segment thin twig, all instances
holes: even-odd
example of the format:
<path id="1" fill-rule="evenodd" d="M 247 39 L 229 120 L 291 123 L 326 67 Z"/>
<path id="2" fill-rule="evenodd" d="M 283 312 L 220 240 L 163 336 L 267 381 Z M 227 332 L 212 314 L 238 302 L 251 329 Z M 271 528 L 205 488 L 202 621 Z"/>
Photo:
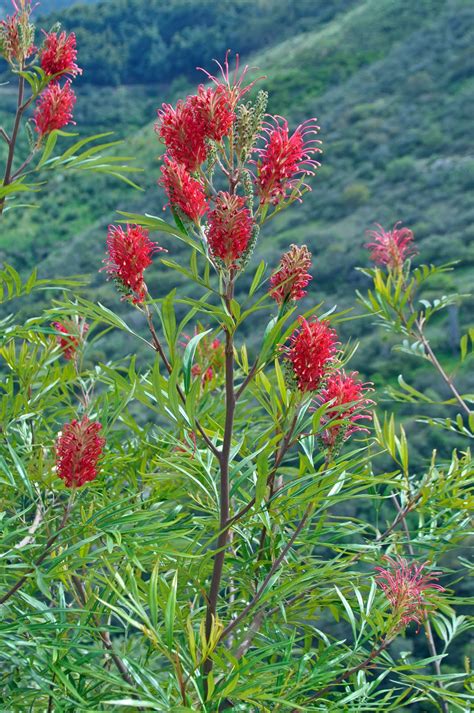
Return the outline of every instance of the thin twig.
<path id="1" fill-rule="evenodd" d="M 465 413 L 469 416 L 473 413 L 458 391 L 453 381 L 444 369 L 435 354 L 430 344 L 423 331 L 423 324 L 418 318 L 415 323 L 417 329 L 418 335 L 431 362 L 447 385 L 453 394 L 456 400 Z"/>
<path id="2" fill-rule="evenodd" d="M 10 144 L 10 138 L 7 133 L 3 127 L 0 127 L 0 135 L 5 141 L 9 146 Z"/>
<path id="3" fill-rule="evenodd" d="M 66 505 L 62 519 L 55 534 L 50 537 L 46 543 L 43 553 L 34 561 L 32 568 L 28 569 L 26 573 L 0 598 L 0 605 L 3 604 L 21 588 L 31 574 L 37 567 L 41 565 L 48 555 L 51 548 L 66 525 L 74 502 L 74 490 Z"/>
<path id="4" fill-rule="evenodd" d="M 278 569 L 305 525 L 313 509 L 313 503 L 310 503 L 306 509 L 304 514 L 299 524 L 288 542 L 272 565 L 266 577 L 250 602 L 244 608 L 240 614 L 225 627 L 219 639 L 227 637 L 232 630 L 239 624 L 256 605 L 263 595 L 268 584 Z"/>
<path id="5" fill-rule="evenodd" d="M 124 681 L 131 686 L 136 685 L 131 677 L 125 664 L 119 656 L 115 653 L 111 639 L 108 631 L 101 631 L 100 621 L 91 613 L 94 624 L 99 631 L 100 638 L 105 649 L 106 649 Z M 82 607 L 86 608 L 87 604 L 87 594 L 83 584 L 79 577 L 73 574 L 71 578 L 72 583 L 77 596 Z"/>
<path id="6" fill-rule="evenodd" d="M 165 353 L 162 345 L 155 330 L 151 313 L 147 305 L 146 304 L 144 310 L 152 339 L 154 348 L 160 356 L 169 374 L 171 374 L 173 369 L 172 366 Z M 221 453 L 211 440 L 207 435 L 199 421 L 195 419 L 196 427 L 201 435 L 210 451 L 218 458 L 220 458 Z M 186 404 L 186 397 L 179 384 L 176 384 L 176 390 L 183 404 Z"/>
<path id="7" fill-rule="evenodd" d="M 393 639 L 389 640 L 383 640 L 379 646 L 371 652 L 371 654 L 359 664 L 347 670 L 333 681 L 320 690 L 309 696 L 307 700 L 311 700 L 313 701 L 320 698 L 330 691 L 335 686 L 343 682 L 359 671 L 370 666 L 375 659 L 388 647 Z M 300 708 L 294 708 L 291 713 L 300 713 Z"/>
<path id="8" fill-rule="evenodd" d="M 43 506 L 40 500 L 37 506 L 35 515 L 34 519 L 32 523 L 28 529 L 28 534 L 20 542 L 15 545 L 15 549 L 22 549 L 28 545 L 34 543 L 34 535 L 40 526 L 43 520 Z"/>

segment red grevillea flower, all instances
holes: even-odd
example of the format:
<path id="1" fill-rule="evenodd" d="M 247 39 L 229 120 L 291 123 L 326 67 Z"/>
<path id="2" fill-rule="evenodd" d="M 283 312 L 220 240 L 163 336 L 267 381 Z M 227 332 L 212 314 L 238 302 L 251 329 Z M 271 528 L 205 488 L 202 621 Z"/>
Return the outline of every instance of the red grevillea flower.
<path id="1" fill-rule="evenodd" d="M 365 245 L 371 252 L 370 258 L 377 264 L 384 265 L 393 270 L 400 270 L 407 258 L 416 253 L 416 249 L 412 244 L 414 239 L 413 232 L 407 228 L 398 228 L 401 223 L 399 220 L 394 226 L 392 230 L 387 232 L 381 226 L 377 224 L 378 230 L 370 231 L 366 233 L 373 238 L 373 241 Z"/>
<path id="2" fill-rule="evenodd" d="M 202 184 L 191 176 L 185 166 L 172 159 L 165 156 L 164 163 L 161 169 L 162 176 L 159 182 L 164 188 L 168 196 L 170 204 L 174 208 L 178 208 L 191 220 L 196 223 L 199 223 L 201 217 L 207 212 L 209 208 L 205 192 Z"/>
<path id="3" fill-rule="evenodd" d="M 80 487 L 86 483 L 94 480 L 98 474 L 98 463 L 106 441 L 98 435 L 103 426 L 98 422 L 89 420 L 85 415 L 81 421 L 74 420 L 70 423 L 65 425 L 56 442 L 56 459 L 58 476 L 64 481 L 67 488 Z"/>
<path id="4" fill-rule="evenodd" d="M 420 625 L 426 617 L 429 603 L 426 599 L 426 594 L 431 590 L 445 591 L 443 587 L 433 582 L 438 581 L 435 573 L 422 574 L 428 562 L 421 564 L 411 563 L 400 557 L 394 558 L 383 556 L 389 565 L 387 569 L 380 567 L 375 568 L 379 573 L 376 577 L 377 583 L 386 596 L 391 606 L 395 620 L 394 631 L 405 627 L 412 621 Z"/>
<path id="5" fill-rule="evenodd" d="M 59 34 L 55 32 L 45 33 L 44 45 L 40 54 L 40 65 L 47 75 L 55 75 L 59 73 L 68 74 L 75 76 L 82 73 L 82 69 L 77 66 L 76 61 L 77 56 L 76 41 L 76 37 L 74 33 L 67 35 L 64 31 Z"/>
<path id="6" fill-rule="evenodd" d="M 67 81 L 62 88 L 57 82 L 49 84 L 39 97 L 33 119 L 34 119 L 35 127 L 41 138 L 56 129 L 60 129 L 70 123 L 73 123 L 72 111 L 76 101 L 76 96 L 70 85 L 70 81 Z"/>
<path id="7" fill-rule="evenodd" d="M 20 7 L 12 0 L 12 4 L 15 10 L 14 14 L 0 21 L 0 55 L 4 57 L 9 63 L 16 62 L 21 64 L 32 55 L 35 50 L 34 42 L 34 27 L 30 22 L 30 16 L 32 9 L 29 0 L 21 3 Z"/>
<path id="8" fill-rule="evenodd" d="M 183 164 L 189 172 L 195 172 L 206 159 L 208 152 L 206 128 L 206 124 L 189 101 L 184 102 L 179 100 L 175 108 L 168 104 L 164 104 L 158 115 L 159 120 L 155 126 L 155 130 L 166 146 L 168 154 L 179 163 Z"/>
<path id="9" fill-rule="evenodd" d="M 252 236 L 253 223 L 250 211 L 246 204 L 245 198 L 226 192 L 219 192 L 215 201 L 215 206 L 209 215 L 209 224 L 207 238 L 212 255 L 220 259 L 229 267 L 242 256 L 246 249 Z"/>
<path id="10" fill-rule="evenodd" d="M 79 347 L 83 341 L 89 329 L 89 326 L 82 318 L 76 322 L 72 320 L 66 320 L 63 322 L 55 322 L 51 325 L 57 330 L 58 334 L 56 338 L 59 345 L 63 352 L 65 359 L 70 360 L 74 358 Z"/>
<path id="11" fill-rule="evenodd" d="M 367 409 L 375 403 L 365 395 L 370 390 L 370 385 L 362 383 L 357 379 L 357 371 L 347 374 L 342 370 L 336 370 L 329 375 L 327 381 L 318 398 L 318 404 L 331 404 L 322 419 L 322 423 L 327 425 L 322 437 L 323 444 L 331 450 L 336 446 L 341 444 L 357 431 L 368 431 L 368 429 L 360 425 L 361 420 L 372 420 L 372 415 Z"/>
<path id="12" fill-rule="evenodd" d="M 301 187 L 310 188 L 301 182 L 304 176 L 314 175 L 315 169 L 319 167 L 320 163 L 311 157 L 316 153 L 322 152 L 319 147 L 320 141 L 311 137 L 317 134 L 320 129 L 312 118 L 299 126 L 290 137 L 287 121 L 281 117 L 272 117 L 272 122 L 265 122 L 263 130 L 265 142 L 265 146 L 258 150 L 259 156 L 257 163 L 257 188 L 261 204 L 270 203 L 277 204 L 288 197 L 296 190 L 296 198 L 301 198 Z"/>
<path id="13" fill-rule="evenodd" d="M 312 277 L 307 271 L 311 266 L 311 254 L 306 246 L 297 246 L 292 244 L 289 251 L 282 256 L 278 270 L 272 276 L 270 280 L 271 285 L 270 294 L 277 303 L 281 304 L 286 301 L 291 300 L 296 301 L 302 298 L 306 293 L 304 289 L 311 281 Z"/>
<path id="14" fill-rule="evenodd" d="M 192 110 L 195 116 L 196 123 L 200 124 L 202 132 L 205 136 L 219 142 L 223 137 L 228 135 L 235 119 L 235 114 L 232 107 L 232 96 L 227 87 L 223 85 L 219 85 L 214 88 L 207 88 L 200 84 L 197 95 L 188 98 L 188 103 Z"/>
<path id="15" fill-rule="evenodd" d="M 314 391 L 320 387 L 329 365 L 336 353 L 338 344 L 336 331 L 330 327 L 328 321 L 315 318 L 311 321 L 301 318 L 301 328 L 295 331 L 291 337 L 289 346 L 283 349 L 285 355 L 290 364 L 299 389 L 303 392 Z"/>
<path id="16" fill-rule="evenodd" d="M 108 257 L 104 260 L 105 265 L 104 270 L 115 280 L 118 287 L 124 294 L 124 299 L 130 298 L 135 305 L 144 301 L 146 294 L 146 287 L 143 277 L 144 270 L 153 263 L 151 258 L 154 253 L 167 250 L 160 247 L 149 239 L 149 231 L 138 225 L 127 225 L 125 232 L 121 226 L 110 225 L 108 229 L 107 244 Z"/>

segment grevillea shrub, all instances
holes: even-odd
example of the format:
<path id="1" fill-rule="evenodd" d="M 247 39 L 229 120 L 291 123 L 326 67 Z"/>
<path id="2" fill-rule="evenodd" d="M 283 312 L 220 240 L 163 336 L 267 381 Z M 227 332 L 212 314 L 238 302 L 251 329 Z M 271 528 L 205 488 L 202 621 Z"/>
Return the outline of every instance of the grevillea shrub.
<path id="1" fill-rule="evenodd" d="M 348 365 L 352 353 L 340 336 L 340 324 L 350 317 L 313 299 L 318 274 L 306 245 L 288 245 L 278 264 L 267 265 L 257 257 L 261 241 L 272 239 L 272 218 L 283 209 L 297 210 L 317 171 L 321 150 L 315 118 L 293 127 L 283 118 L 266 115 L 266 93 L 228 58 L 193 95 L 159 109 L 154 140 L 164 143 L 164 158 L 155 178 L 166 191 L 169 222 L 153 215 L 121 214 L 102 237 L 104 258 L 96 265 L 120 312 L 71 291 L 29 324 L 10 324 L 1 348 L 4 378 L 1 421 L 2 530 L 0 540 L 0 684 L 7 710 L 70 711 L 144 710 L 167 711 L 467 711 L 470 702 L 469 666 L 451 648 L 454 639 L 465 645 L 472 621 L 454 608 L 467 602 L 457 593 L 468 561 L 459 556 L 454 570 L 443 565 L 447 552 L 456 552 L 466 536 L 472 502 L 472 465 L 467 447 L 444 459 L 433 452 L 422 469 L 412 469 L 410 445 L 402 425 L 376 405 L 382 395 Z M 423 406 L 425 424 L 467 438 L 472 430 L 471 396 L 462 394 L 433 349 L 426 329 L 431 317 L 458 298 L 451 295 L 433 303 L 419 297 L 427 282 L 450 267 L 412 266 L 413 234 L 396 225 L 390 233 L 378 228 L 369 247 L 375 266 L 362 271 L 374 283 L 367 297 L 358 295 L 365 311 L 401 340 L 400 348 L 425 362 L 447 392 L 442 416 L 437 402 L 402 380 L 387 396 Z M 40 53 L 42 64 L 74 77 L 78 71 L 73 41 L 58 33 Z M 129 359 L 101 362 L 100 343 L 111 329 L 122 330 L 131 344 Z M 192 293 L 153 294 L 148 275 L 171 271 L 194 287 Z M 7 269 L 3 274 L 8 298 L 36 286 Z M 467 360 L 473 335 L 462 337 L 460 361 Z M 247 350 L 245 336 L 250 328 L 259 347 Z M 19 61 L 15 41 L 9 39 L 8 53 Z M 19 20 L 8 18 L 4 33 Z"/>

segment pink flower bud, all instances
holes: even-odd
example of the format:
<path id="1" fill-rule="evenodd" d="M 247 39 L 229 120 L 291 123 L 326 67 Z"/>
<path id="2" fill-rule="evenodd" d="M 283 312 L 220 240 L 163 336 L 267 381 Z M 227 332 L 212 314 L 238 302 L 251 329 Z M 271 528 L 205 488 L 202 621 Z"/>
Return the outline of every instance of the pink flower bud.
<path id="1" fill-rule="evenodd" d="M 320 387 L 329 365 L 336 353 L 338 344 L 336 331 L 330 327 L 328 321 L 315 318 L 311 321 L 301 318 L 301 328 L 295 331 L 291 337 L 289 346 L 283 349 L 286 358 L 290 364 L 298 386 L 299 390 L 303 392 L 315 391 Z"/>
<path id="2" fill-rule="evenodd" d="M 257 163 L 257 188 L 261 204 L 271 203 L 276 204 L 292 196 L 300 200 L 302 192 L 301 188 L 310 188 L 301 181 L 306 176 L 312 175 L 321 164 L 311 157 L 316 153 L 320 153 L 319 140 L 312 138 L 307 138 L 317 134 L 319 130 L 315 119 L 311 119 L 300 125 L 290 137 L 288 123 L 283 117 L 271 117 L 273 123 L 265 122 L 263 132 L 266 146 L 258 150 L 259 156 Z"/>
<path id="3" fill-rule="evenodd" d="M 322 419 L 322 424 L 326 424 L 326 429 L 323 434 L 322 441 L 329 450 L 348 439 L 352 434 L 358 431 L 369 431 L 359 424 L 361 420 L 372 420 L 372 415 L 367 409 L 375 403 L 365 395 L 370 389 L 370 385 L 361 383 L 357 378 L 357 371 L 347 374 L 342 370 L 336 370 L 329 375 L 325 385 L 317 399 L 318 405 L 325 404 L 331 404 Z"/>
<path id="4" fill-rule="evenodd" d="M 116 282 L 118 287 L 124 294 L 124 299 L 130 299 L 136 304 L 143 302 L 146 295 L 146 286 L 143 278 L 144 270 L 153 263 L 151 257 L 155 252 L 167 251 L 149 240 L 149 231 L 137 225 L 127 225 L 125 232 L 121 226 L 110 225 L 108 230 L 107 247 L 108 255 L 104 261 L 105 265 L 104 269 Z"/>
<path id="5" fill-rule="evenodd" d="M 67 81 L 62 88 L 59 83 L 54 82 L 48 85 L 38 99 L 33 119 L 34 119 L 35 127 L 41 138 L 56 129 L 60 129 L 73 121 L 72 111 L 76 101 L 76 96 L 70 85 L 70 81 Z"/>
<path id="6" fill-rule="evenodd" d="M 82 73 L 82 69 L 78 67 L 75 61 L 77 57 L 76 42 L 76 37 L 74 33 L 67 35 L 64 31 L 59 34 L 55 32 L 45 33 L 45 38 L 43 47 L 40 54 L 40 65 L 47 75 L 55 75 L 59 73 L 68 74 L 75 76 Z"/>
<path id="7" fill-rule="evenodd" d="M 243 197 L 225 192 L 220 192 L 217 196 L 214 208 L 209 215 L 208 242 L 212 255 L 223 261 L 230 268 L 244 253 L 252 236 L 253 222 L 250 210 L 246 205 L 246 201 Z"/>
<path id="8" fill-rule="evenodd" d="M 305 245 L 301 246 L 291 245 L 291 249 L 282 256 L 278 270 L 273 274 L 270 280 L 270 294 L 279 305 L 288 300 L 296 301 L 301 299 L 306 293 L 304 289 L 309 283 L 313 277 L 306 271 L 311 267 L 311 254 Z"/>
<path id="9" fill-rule="evenodd" d="M 423 574 L 423 569 L 427 566 L 428 562 L 422 564 L 410 563 L 405 559 L 400 557 L 394 558 L 383 556 L 390 566 L 386 569 L 379 567 L 374 568 L 379 572 L 376 578 L 377 583 L 387 597 L 396 620 L 394 627 L 394 632 L 405 627 L 412 621 L 420 625 L 426 617 L 429 604 L 426 598 L 427 593 L 431 590 L 445 591 L 443 587 L 433 582 L 439 580 L 435 575 L 439 573 Z"/>
<path id="10" fill-rule="evenodd" d="M 161 169 L 162 177 L 159 182 L 164 188 L 168 196 L 170 204 L 174 208 L 178 208 L 191 220 L 196 223 L 199 223 L 201 217 L 207 212 L 209 208 L 205 192 L 201 183 L 190 175 L 185 166 L 170 158 L 165 155 L 164 164 Z"/>
<path id="11" fill-rule="evenodd" d="M 417 252 L 412 243 L 414 239 L 413 232 L 407 228 L 397 228 L 401 223 L 399 220 L 394 226 L 392 230 L 387 232 L 378 224 L 378 230 L 370 231 L 366 233 L 373 238 L 373 241 L 365 245 L 371 252 L 370 257 L 374 263 L 386 266 L 390 269 L 397 270 L 401 269 L 406 259 Z"/>

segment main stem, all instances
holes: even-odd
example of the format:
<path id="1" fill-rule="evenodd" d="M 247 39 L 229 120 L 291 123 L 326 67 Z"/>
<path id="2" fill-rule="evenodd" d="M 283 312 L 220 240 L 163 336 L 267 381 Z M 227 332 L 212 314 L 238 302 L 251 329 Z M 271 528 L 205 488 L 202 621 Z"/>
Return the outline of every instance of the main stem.
<path id="1" fill-rule="evenodd" d="M 24 77 L 20 76 L 19 79 L 18 89 L 17 108 L 12 133 L 9 142 L 9 147 L 5 171 L 3 181 L 3 187 L 7 186 L 11 181 L 15 149 L 22 116 L 24 109 L 23 102 L 24 96 L 25 82 Z M 0 217 L 4 210 L 5 202 L 5 198 L 0 198 Z"/>
<path id="2" fill-rule="evenodd" d="M 222 575 L 226 549 L 229 538 L 229 529 L 228 525 L 230 505 L 229 488 L 229 460 L 232 440 L 235 406 L 234 381 L 234 349 L 233 332 L 226 328 L 225 333 L 226 337 L 225 352 L 225 403 L 226 407 L 223 445 L 219 455 L 220 473 L 220 530 L 214 557 L 214 563 L 207 607 L 205 631 L 207 640 L 209 640 L 216 615 L 217 603 Z M 231 280 L 226 290 L 225 300 L 229 313 L 231 313 L 230 305 L 233 297 L 233 284 Z M 209 657 L 204 664 L 204 673 L 206 677 L 212 670 L 213 662 Z"/>

